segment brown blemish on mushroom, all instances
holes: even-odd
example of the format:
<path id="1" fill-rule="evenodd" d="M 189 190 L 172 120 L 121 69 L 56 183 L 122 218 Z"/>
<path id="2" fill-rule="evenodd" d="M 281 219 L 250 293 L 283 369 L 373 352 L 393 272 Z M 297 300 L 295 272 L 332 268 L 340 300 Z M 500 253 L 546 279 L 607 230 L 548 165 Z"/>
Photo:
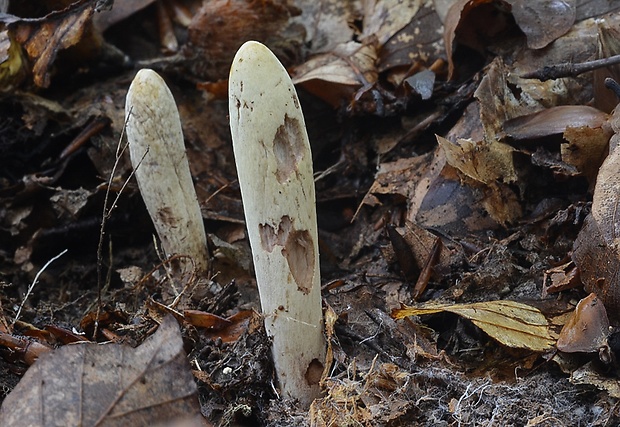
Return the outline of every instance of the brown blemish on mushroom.
<path id="1" fill-rule="evenodd" d="M 259 224 L 259 234 L 262 248 L 270 253 L 272 252 L 276 245 L 282 247 L 281 252 L 287 261 L 291 273 L 299 291 L 308 294 L 312 288 L 315 264 L 315 256 L 314 243 L 310 234 L 307 230 L 296 230 L 289 216 L 283 216 L 276 228 L 268 224 Z"/>
<path id="2" fill-rule="evenodd" d="M 282 250 L 282 254 L 286 259 L 291 272 L 299 290 L 305 294 L 309 293 L 312 287 L 314 273 L 315 261 L 314 245 L 310 233 L 306 230 L 293 230 L 288 236 L 285 246 Z"/>
<path id="3" fill-rule="evenodd" d="M 322 363 L 320 363 L 315 357 L 310 363 L 308 367 L 304 376 L 306 381 L 309 386 L 317 385 L 320 382 L 324 368 Z"/>
<path id="4" fill-rule="evenodd" d="M 259 234 L 262 248 L 270 253 L 274 250 L 273 249 L 277 242 L 277 233 L 271 225 L 267 224 L 259 224 Z"/>
<path id="5" fill-rule="evenodd" d="M 289 178 L 292 173 L 297 171 L 297 164 L 303 159 L 306 149 L 304 143 L 304 139 L 302 126 L 299 120 L 285 115 L 284 120 L 284 124 L 278 127 L 275 135 L 273 148 L 277 165 L 276 177 L 279 183 L 283 183 Z"/>
<path id="6" fill-rule="evenodd" d="M 269 224 L 259 224 L 259 233 L 263 249 L 271 253 L 276 245 L 280 246 L 284 246 L 292 227 L 292 222 L 289 216 L 283 216 L 278 224 L 277 229 Z"/>
<path id="7" fill-rule="evenodd" d="M 156 214 L 158 219 L 163 223 L 168 225 L 171 228 L 176 228 L 180 225 L 178 223 L 179 219 L 173 212 L 172 208 L 168 207 L 165 207 L 158 210 Z"/>

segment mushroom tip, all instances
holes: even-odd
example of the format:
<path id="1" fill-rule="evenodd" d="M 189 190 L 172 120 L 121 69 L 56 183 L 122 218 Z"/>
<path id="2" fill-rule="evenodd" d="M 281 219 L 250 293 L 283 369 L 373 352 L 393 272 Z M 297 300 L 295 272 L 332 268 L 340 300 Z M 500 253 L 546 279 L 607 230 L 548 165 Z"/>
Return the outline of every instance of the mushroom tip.
<path id="1" fill-rule="evenodd" d="M 131 83 L 126 96 L 126 116 L 130 108 L 134 108 L 137 104 L 151 103 L 153 99 L 160 101 L 161 96 L 169 98 L 170 102 L 175 103 L 164 80 L 159 74 L 151 69 L 143 68 L 138 71 Z"/>
<path id="2" fill-rule="evenodd" d="M 238 50 L 233 61 L 233 66 L 231 70 L 235 68 L 234 66 L 240 67 L 244 67 L 243 60 L 251 63 L 262 62 L 268 62 L 279 63 L 276 57 L 270 49 L 265 45 L 256 41 L 247 41 Z"/>
<path id="3" fill-rule="evenodd" d="M 156 76 L 159 77 L 159 75 L 153 70 L 148 68 L 144 68 L 139 70 L 136 74 L 135 79 L 145 79 L 152 78 Z"/>
<path id="4" fill-rule="evenodd" d="M 245 53 L 246 51 L 251 52 L 258 51 L 262 51 L 269 50 L 265 45 L 257 41 L 247 41 L 239 48 L 238 53 Z"/>
<path id="5" fill-rule="evenodd" d="M 151 69 L 143 68 L 138 71 L 135 76 L 130 86 L 129 91 L 130 93 L 136 90 L 136 87 L 150 87 L 154 86 L 159 87 L 165 84 L 163 78 L 156 72 Z"/>
<path id="6" fill-rule="evenodd" d="M 276 56 L 266 45 L 256 41 L 247 41 L 240 47 L 235 56 L 232 63 L 229 76 L 229 88 L 233 86 L 238 81 L 247 79 L 249 75 L 260 73 L 260 69 L 265 75 L 261 74 L 262 78 L 276 74 L 280 76 L 279 72 L 286 71 Z"/>

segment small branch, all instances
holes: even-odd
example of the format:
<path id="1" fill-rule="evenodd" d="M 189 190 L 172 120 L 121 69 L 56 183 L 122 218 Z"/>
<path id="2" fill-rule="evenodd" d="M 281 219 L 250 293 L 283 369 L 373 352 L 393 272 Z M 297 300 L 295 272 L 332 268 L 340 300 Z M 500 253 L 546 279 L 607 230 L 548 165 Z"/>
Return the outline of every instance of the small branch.
<path id="1" fill-rule="evenodd" d="M 620 55 L 611 56 L 611 57 L 580 63 L 565 63 L 546 66 L 540 69 L 520 75 L 521 78 L 530 79 L 534 78 L 539 80 L 544 81 L 566 77 L 575 77 L 583 73 L 610 66 L 620 64 Z"/>
<path id="2" fill-rule="evenodd" d="M 616 96 L 616 97 L 620 99 L 620 85 L 617 81 L 612 78 L 607 77 L 604 82 L 605 86 L 605 87 L 613 91 Z"/>

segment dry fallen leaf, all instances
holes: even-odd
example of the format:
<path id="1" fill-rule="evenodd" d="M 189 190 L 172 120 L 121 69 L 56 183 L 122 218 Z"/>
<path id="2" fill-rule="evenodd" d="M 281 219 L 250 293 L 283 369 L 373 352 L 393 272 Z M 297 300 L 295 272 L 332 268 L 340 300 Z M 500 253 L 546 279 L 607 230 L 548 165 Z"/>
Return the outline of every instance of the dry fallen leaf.
<path id="1" fill-rule="evenodd" d="M 432 153 L 414 157 L 406 158 L 401 158 L 393 162 L 386 162 L 380 164 L 375 176 L 375 180 L 368 192 L 368 196 L 363 203 L 373 204 L 373 199 L 371 195 L 391 195 L 411 202 L 415 193 L 416 188 L 419 184 L 419 176 L 423 175 L 433 160 Z"/>
<path id="2" fill-rule="evenodd" d="M 592 293 L 578 303 L 572 315 L 564 326 L 559 336 L 557 343 L 557 347 L 560 351 L 572 353 L 573 352 L 596 352 L 603 347 L 607 345 L 607 338 L 610 332 L 609 328 L 610 326 L 606 311 L 601 301 L 597 298 L 596 294 Z"/>
<path id="3" fill-rule="evenodd" d="M 449 8 L 443 19 L 444 27 L 444 42 L 448 60 L 450 77 L 454 75 L 455 67 L 453 55 L 457 45 L 462 45 L 480 53 L 484 52 L 485 47 L 489 42 L 503 33 L 510 24 L 508 11 L 502 8 L 496 3 L 480 0 L 456 0 Z"/>
<path id="4" fill-rule="evenodd" d="M 444 151 L 448 163 L 470 178 L 485 184 L 490 185 L 499 180 L 504 180 L 507 182 L 512 182 L 516 180 L 516 174 L 512 160 L 513 148 L 506 144 L 498 142 L 492 144 L 488 144 L 483 141 L 475 141 L 467 139 L 460 139 L 453 143 L 438 135 L 436 136 L 439 145 Z"/>
<path id="5" fill-rule="evenodd" d="M 594 106 L 605 112 L 611 112 L 616 106 L 618 102 L 617 96 L 605 86 L 604 81 L 608 76 L 620 81 L 620 65 L 616 64 L 593 71 L 594 89 Z M 620 54 L 620 22 L 616 15 L 616 19 L 604 18 L 596 20 L 598 31 L 597 59 L 606 58 Z"/>
<path id="6" fill-rule="evenodd" d="M 501 300 L 467 304 L 426 304 L 416 307 L 409 307 L 393 310 L 392 317 L 399 319 L 410 316 L 439 313 L 447 311 L 468 319 L 490 336 L 504 345 L 510 347 L 528 349 L 534 351 L 542 352 L 552 349 L 555 343 L 547 319 L 537 308 L 513 301 Z"/>
<path id="7" fill-rule="evenodd" d="M 424 267 L 426 262 L 431 258 L 437 237 L 416 223 L 405 221 L 404 227 L 395 227 L 394 231 L 401 235 L 409 250 L 412 254 L 414 259 L 411 266 L 418 271 L 413 280 L 417 279 L 417 275 Z M 458 254 L 457 250 L 452 251 L 443 245 L 439 252 L 438 262 L 432 268 L 434 274 L 438 275 L 449 272 L 452 263 L 457 263 Z"/>
<path id="8" fill-rule="evenodd" d="M 220 339 L 224 343 L 236 342 L 242 335 L 248 331 L 252 323 L 258 323 L 262 322 L 258 313 L 252 310 L 243 310 L 225 319 L 229 324 L 219 328 L 216 327 L 203 331 L 205 337 L 214 340 Z"/>
<path id="9" fill-rule="evenodd" d="M 495 221 L 501 224 L 512 223 L 521 216 L 521 207 L 515 193 L 501 181 L 512 181 L 516 175 L 512 158 L 513 151 L 512 147 L 497 141 L 491 143 L 461 139 L 453 143 L 442 137 L 437 135 L 438 144 L 444 151 L 448 164 L 472 180 L 469 186 L 482 188 L 485 192 L 484 198 L 481 202 L 485 209 Z"/>
<path id="10" fill-rule="evenodd" d="M 324 52 L 328 52 L 332 50 L 341 43 L 345 43 L 353 39 L 355 30 L 350 24 L 356 20 L 360 14 L 361 5 L 358 0 L 295 0 L 294 5 L 303 11 L 300 16 L 294 18 L 293 21 L 297 22 L 305 27 L 306 33 L 306 42 L 309 46 L 310 52 L 314 54 Z"/>
<path id="11" fill-rule="evenodd" d="M 615 133 L 610 140 L 609 149 L 610 153 L 600 168 L 594 190 L 591 214 L 587 217 L 583 227 L 573 245 L 573 260 L 580 270 L 582 281 L 587 291 L 596 293 L 605 305 L 610 316 L 617 317 L 617 313 L 620 308 L 620 288 L 618 279 L 620 274 L 620 218 L 618 218 L 618 206 L 620 202 L 620 175 L 617 171 L 620 167 L 620 150 L 617 146 L 620 142 L 620 108 L 616 110 L 610 120 L 611 127 Z"/>
<path id="12" fill-rule="evenodd" d="M 444 37 L 451 74 L 454 68 L 452 55 L 453 49 L 458 43 L 483 53 L 486 46 L 506 34 L 511 32 L 512 21 L 509 15 L 513 17 L 517 25 L 526 36 L 528 47 L 532 49 L 539 49 L 546 46 L 570 30 L 575 20 L 576 15 L 575 0 L 541 0 L 534 2 L 529 2 L 521 0 L 506 0 L 502 2 L 492 2 L 485 0 L 458 0 L 449 9 L 444 20 Z"/>
<path id="13" fill-rule="evenodd" d="M 102 33 L 110 27 L 134 14 L 152 4 L 156 0 L 115 0 L 112 8 L 97 14 L 93 17 L 93 22 L 96 29 L 101 33 Z"/>
<path id="14" fill-rule="evenodd" d="M 416 0 L 375 0 L 365 2 L 363 36 L 366 37 L 376 37 L 381 46 L 396 33 L 410 23 L 419 11 L 422 3 Z"/>
<path id="15" fill-rule="evenodd" d="M 616 378 L 601 373 L 593 362 L 590 362 L 585 365 L 572 372 L 569 381 L 574 384 L 581 384 L 594 386 L 600 390 L 606 391 L 610 396 L 616 399 L 620 398 L 620 384 Z"/>
<path id="16" fill-rule="evenodd" d="M 433 63 L 436 59 L 445 55 L 443 40 L 441 36 L 442 24 L 432 4 L 428 2 L 419 8 L 419 10 L 406 26 L 396 32 L 382 44 L 379 56 L 378 68 L 380 72 L 399 66 L 410 67 L 418 63 L 427 66 Z"/>
<path id="17" fill-rule="evenodd" d="M 164 319 L 157 332 L 135 349 L 126 346 L 113 344 L 104 345 L 94 344 L 68 345 L 42 356 L 26 373 L 18 385 L 5 399 L 0 410 L 0 417 L 3 425 L 24 426 L 134 426 L 143 425 L 172 426 L 200 426 L 202 422 L 197 395 L 197 388 L 188 365 L 177 323 L 173 317 L 169 316 Z"/>
<path id="18" fill-rule="evenodd" d="M 40 87 L 48 87 L 50 83 L 49 69 L 59 51 L 65 49 L 78 43 L 82 38 L 85 31 L 90 24 L 96 6 L 97 0 L 92 0 L 71 5 L 60 11 L 51 13 L 41 19 L 29 19 L 21 20 L 6 14 L 4 20 L 11 31 L 15 39 L 25 51 L 32 64 L 32 71 L 34 83 Z"/>
<path id="19" fill-rule="evenodd" d="M 364 45 L 353 41 L 338 46 L 331 52 L 317 55 L 294 70 L 293 83 L 300 84 L 307 90 L 322 98 L 334 106 L 339 106 L 343 100 L 349 100 L 359 87 L 374 84 L 377 80 L 378 76 L 375 66 L 377 58 L 377 52 L 374 44 Z"/>
<path id="20" fill-rule="evenodd" d="M 318 30 L 305 23 L 308 30 L 313 35 L 312 52 L 321 52 L 294 69 L 294 84 L 303 84 L 304 88 L 335 106 L 340 106 L 343 101 L 349 102 L 359 88 L 368 89 L 378 81 L 378 73 L 401 67 L 404 70 L 386 78 L 397 86 L 408 76 L 405 70 L 427 66 L 444 54 L 443 43 L 440 36 L 441 30 L 441 23 L 431 3 L 425 3 L 413 0 L 400 1 L 392 0 L 374 0 L 357 4 L 353 1 L 345 2 L 337 6 L 328 1 L 319 2 L 323 5 L 320 12 L 303 4 L 301 6 L 304 12 L 314 11 L 311 20 L 316 19 L 317 14 L 326 13 L 327 21 L 319 24 Z M 334 19 L 333 12 L 341 10 L 353 19 Z M 350 27 L 352 22 L 357 22 L 359 27 L 356 39 Z M 325 40 L 320 37 L 334 36 L 341 42 L 336 44 L 331 40 Z M 315 44 L 321 47 L 315 50 Z M 332 46 L 328 50 L 323 46 Z"/>
<path id="21" fill-rule="evenodd" d="M 554 107 L 506 121 L 504 125 L 504 132 L 513 139 L 518 140 L 542 138 L 556 134 L 562 134 L 566 142 L 562 143 L 560 147 L 562 161 L 576 168 L 579 173 L 585 176 L 592 185 L 595 183 L 599 168 L 607 154 L 609 140 L 613 132 L 608 121 L 609 115 L 595 108 L 583 105 L 567 105 Z"/>
<path id="22" fill-rule="evenodd" d="M 474 185 L 464 185 L 463 180 L 457 169 L 447 163 L 442 149 L 438 147 L 433 162 L 416 188 L 408 208 L 407 219 L 427 229 L 435 228 L 454 236 L 459 236 L 478 232 L 482 230 L 496 228 L 499 224 L 489 216 L 486 210 L 487 202 L 474 187 L 477 181 L 470 179 L 468 183 Z"/>
<path id="23" fill-rule="evenodd" d="M 573 261 L 569 261 L 569 262 L 559 266 L 554 267 L 545 271 L 543 281 L 543 286 L 542 297 L 545 298 L 550 294 L 575 288 L 582 285 L 581 284 L 578 271 Z"/>
<path id="24" fill-rule="evenodd" d="M 526 115 L 513 118 L 504 122 L 504 130 L 507 135 L 514 139 L 520 140 L 546 137 L 551 135 L 564 133 L 569 128 L 578 128 L 586 126 L 592 128 L 603 128 L 608 135 L 608 139 L 611 135 L 611 130 L 607 122 L 609 115 L 595 108 L 584 105 L 565 105 L 550 108 Z"/>
<path id="25" fill-rule="evenodd" d="M 540 0 L 535 2 L 522 0 L 507 0 L 512 7 L 512 13 L 518 26 L 526 35 L 528 47 L 532 49 L 539 49 L 546 46 L 570 30 L 576 18 L 576 0 Z"/>

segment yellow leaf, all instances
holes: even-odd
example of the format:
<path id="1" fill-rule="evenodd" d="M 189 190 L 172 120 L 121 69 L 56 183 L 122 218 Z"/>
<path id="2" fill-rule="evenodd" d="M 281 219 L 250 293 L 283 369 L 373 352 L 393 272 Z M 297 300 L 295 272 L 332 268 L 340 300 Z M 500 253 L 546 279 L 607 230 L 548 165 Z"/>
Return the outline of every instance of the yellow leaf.
<path id="1" fill-rule="evenodd" d="M 537 308 L 524 304 L 512 301 L 501 300 L 467 304 L 428 304 L 418 307 L 408 307 L 401 309 L 397 309 L 392 312 L 392 318 L 399 319 L 409 316 L 428 314 L 432 314 L 445 311 L 456 314 L 468 319 L 490 336 L 504 345 L 510 347 L 527 349 L 541 352 L 549 350 L 554 346 L 555 340 L 551 333 L 547 319 Z"/>

